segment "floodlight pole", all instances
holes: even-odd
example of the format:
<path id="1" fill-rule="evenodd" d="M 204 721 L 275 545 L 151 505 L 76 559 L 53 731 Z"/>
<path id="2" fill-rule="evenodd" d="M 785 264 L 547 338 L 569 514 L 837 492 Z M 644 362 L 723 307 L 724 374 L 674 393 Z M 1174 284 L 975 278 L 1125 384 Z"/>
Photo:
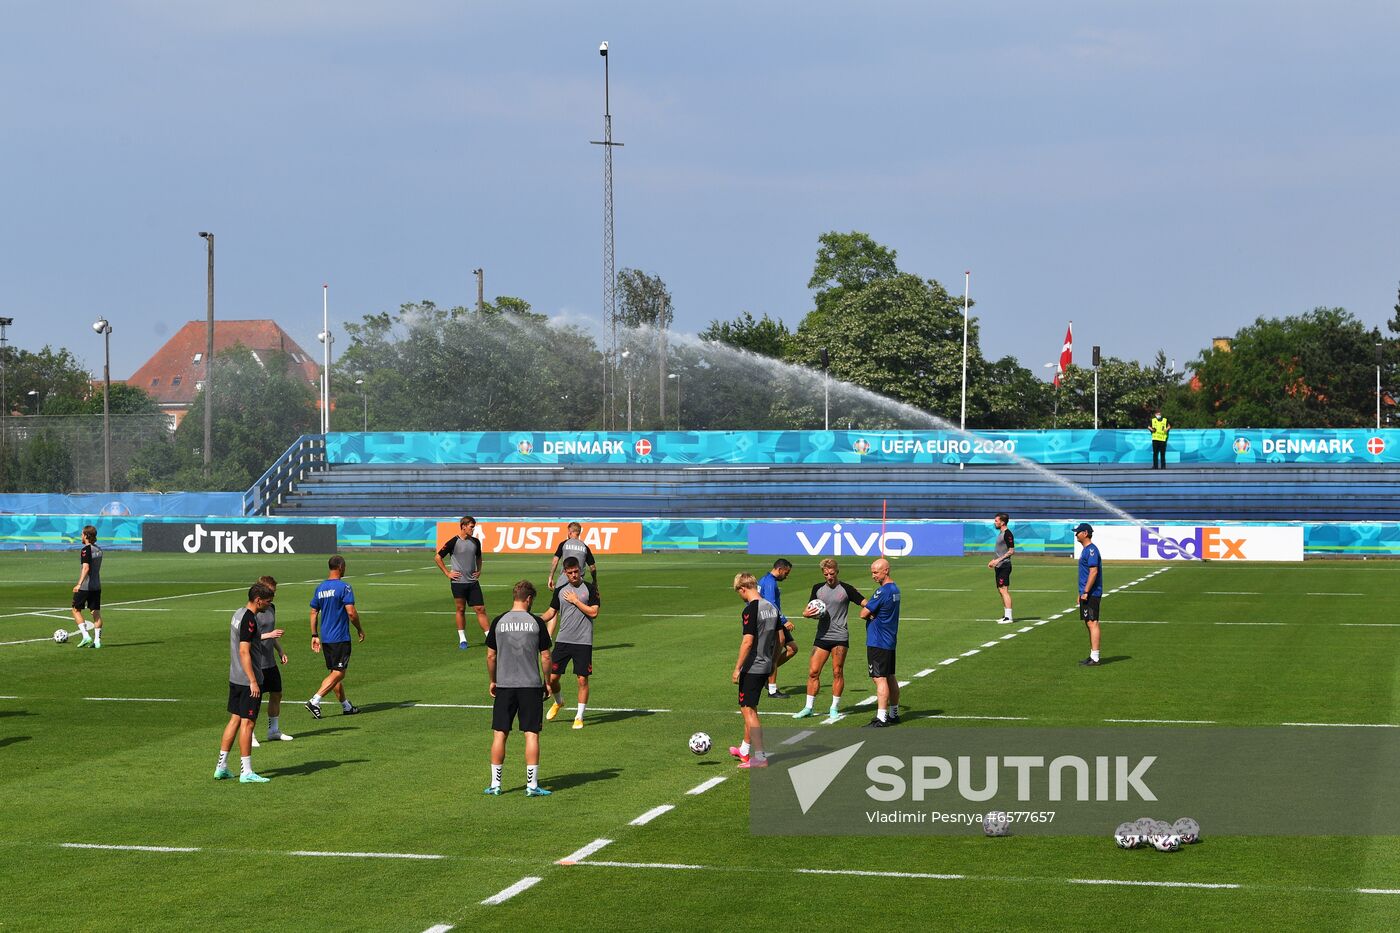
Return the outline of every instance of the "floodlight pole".
<path id="1" fill-rule="evenodd" d="M 960 430 L 966 431 L 967 378 L 968 354 L 968 329 L 970 282 L 970 269 L 965 274 L 964 316 L 962 356 L 962 377 L 961 400 Z"/>
<path id="2" fill-rule="evenodd" d="M 821 358 L 823 371 L 824 393 L 824 431 L 830 431 L 829 406 L 829 390 L 830 386 L 829 367 L 829 352 L 827 347 L 821 347 Z"/>
<path id="3" fill-rule="evenodd" d="M 8 415 L 6 375 L 8 348 L 6 328 L 13 324 L 13 318 L 0 315 L 0 456 L 7 450 L 7 431 L 5 420 Z"/>
<path id="4" fill-rule="evenodd" d="M 199 232 L 200 237 L 205 239 L 207 244 L 207 310 L 204 399 L 203 472 L 208 478 L 212 467 L 212 418 L 214 395 L 214 327 L 215 271 L 215 235 L 211 232 Z"/>
<path id="5" fill-rule="evenodd" d="M 1376 429 L 1380 431 L 1381 425 L 1381 371 L 1383 347 L 1382 343 L 1376 343 Z"/>
<path id="6" fill-rule="evenodd" d="M 110 393 L 110 336 L 113 328 L 105 318 L 100 318 L 93 329 L 104 337 L 104 371 L 103 412 L 104 492 L 111 493 L 111 467 L 110 454 L 111 442 L 109 397 Z"/>

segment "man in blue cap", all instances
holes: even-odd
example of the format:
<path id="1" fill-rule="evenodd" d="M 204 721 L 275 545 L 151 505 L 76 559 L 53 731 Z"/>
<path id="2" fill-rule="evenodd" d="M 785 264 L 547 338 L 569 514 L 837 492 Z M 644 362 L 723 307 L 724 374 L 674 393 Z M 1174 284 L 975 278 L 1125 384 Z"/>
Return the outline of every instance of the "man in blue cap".
<path id="1" fill-rule="evenodd" d="M 1078 563 L 1078 603 L 1081 617 L 1090 633 L 1090 655 L 1078 663 L 1084 666 L 1100 666 L 1100 633 L 1099 618 L 1100 604 L 1103 588 L 1102 560 L 1098 547 L 1092 542 L 1093 528 L 1088 523 L 1082 522 L 1073 529 L 1076 540 L 1082 547 Z"/>

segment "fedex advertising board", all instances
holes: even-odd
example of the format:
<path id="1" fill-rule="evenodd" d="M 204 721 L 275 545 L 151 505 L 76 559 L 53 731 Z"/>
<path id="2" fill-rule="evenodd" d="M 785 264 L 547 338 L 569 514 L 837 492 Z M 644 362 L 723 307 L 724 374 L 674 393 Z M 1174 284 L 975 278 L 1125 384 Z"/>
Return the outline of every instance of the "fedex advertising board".
<path id="1" fill-rule="evenodd" d="M 1147 524 L 1140 526 L 1098 526 L 1093 538 L 1105 560 L 1211 560 L 1234 561 L 1303 561 L 1303 526 L 1200 526 Z M 1082 549 L 1077 543 L 1074 551 L 1077 557 Z"/>

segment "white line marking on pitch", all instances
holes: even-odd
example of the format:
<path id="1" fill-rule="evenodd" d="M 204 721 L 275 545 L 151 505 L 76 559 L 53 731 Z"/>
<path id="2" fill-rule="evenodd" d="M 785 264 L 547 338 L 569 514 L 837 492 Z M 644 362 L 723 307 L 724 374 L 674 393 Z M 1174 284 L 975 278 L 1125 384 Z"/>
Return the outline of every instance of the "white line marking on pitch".
<path id="1" fill-rule="evenodd" d="M 1354 889 L 1356 893 L 1393 895 L 1400 894 L 1400 889 L 1359 888 Z"/>
<path id="2" fill-rule="evenodd" d="M 939 662 L 939 666 L 944 666 L 952 664 L 957 662 L 960 658 L 954 657 L 945 659 Z"/>
<path id="3" fill-rule="evenodd" d="M 647 811 L 630 822 L 629 825 L 638 826 L 644 825 L 675 808 L 672 804 L 662 804 Z"/>
<path id="4" fill-rule="evenodd" d="M 994 640 L 982 644 L 980 647 L 983 648 L 988 648 L 997 646 L 1001 642 Z"/>
<path id="5" fill-rule="evenodd" d="M 1291 624 L 1283 622 L 1242 622 L 1215 622 L 1214 625 L 1233 625 L 1256 626 L 1281 626 Z"/>
<path id="6" fill-rule="evenodd" d="M 1018 633 L 1012 632 L 1014 633 L 1009 633 L 1003 636 L 1001 636 L 999 640 L 1003 641 L 1011 639 L 1017 637 Z"/>
<path id="7" fill-rule="evenodd" d="M 970 657 L 979 653 L 980 653 L 980 649 L 974 648 L 960 654 L 959 657 Z"/>
<path id="8" fill-rule="evenodd" d="M 634 587 L 637 589 L 687 589 L 691 587 L 681 585 L 639 585 Z"/>
<path id="9" fill-rule="evenodd" d="M 784 740 L 779 744 L 786 745 L 792 745 L 797 744 L 803 740 L 815 734 L 815 730 L 803 730 Z"/>
<path id="10" fill-rule="evenodd" d="M 1249 591 L 1206 591 L 1203 595 L 1263 595 L 1261 592 Z"/>
<path id="11" fill-rule="evenodd" d="M 60 847 L 72 849 L 84 849 L 130 851 L 169 853 L 191 853 L 202 851 L 197 847 L 178 847 L 135 845 L 120 845 L 73 843 L 63 843 Z"/>
<path id="12" fill-rule="evenodd" d="M 600 838 L 587 844 L 559 860 L 555 863 L 561 865 L 573 865 L 611 844 L 612 840 Z"/>
<path id="13" fill-rule="evenodd" d="M 1285 722 L 1280 724 L 1286 726 L 1317 727 L 1359 728 L 1400 728 L 1400 725 L 1387 723 L 1329 723 L 1307 722 Z"/>
<path id="14" fill-rule="evenodd" d="M 1104 719 L 1103 722 L 1118 723 L 1136 723 L 1159 724 L 1214 724 L 1215 721 L 1209 720 L 1191 720 L 1169 719 Z"/>
<path id="15" fill-rule="evenodd" d="M 877 701 L 878 697 L 873 695 L 867 697 L 856 704 L 858 707 L 867 706 Z"/>
<path id="16" fill-rule="evenodd" d="M 1346 627 L 1400 627 L 1400 623 L 1339 623 L 1339 625 Z"/>
<path id="17" fill-rule="evenodd" d="M 1233 883 L 1213 883 L 1162 881 L 1148 881 L 1105 879 L 1072 879 L 1064 879 L 1068 884 L 1133 886 L 1179 888 L 1208 889 L 1240 889 L 1242 885 Z"/>
<path id="18" fill-rule="evenodd" d="M 423 933 L 451 933 L 449 932 L 455 928 L 452 925 L 444 924 L 438 924 L 426 929 Z"/>
<path id="19" fill-rule="evenodd" d="M 680 614 L 668 613 L 666 614 L 640 614 L 640 617 L 647 618 L 705 618 L 705 614 Z"/>
<path id="20" fill-rule="evenodd" d="M 130 697 L 84 697 L 83 699 L 89 701 L 132 702 L 180 702 L 180 699 L 170 698 L 152 698 Z"/>
<path id="21" fill-rule="evenodd" d="M 960 874 L 947 874 L 871 871 L 865 870 L 814 869 L 799 868 L 791 870 L 796 873 L 823 875 L 844 875 L 866 877 L 882 877 L 941 880 L 959 880 L 967 877 Z"/>
<path id="22" fill-rule="evenodd" d="M 1030 717 L 1012 716 L 994 716 L 972 715 L 932 714 L 925 718 L 934 719 L 986 720 L 1001 721 L 1028 721 Z"/>
<path id="23" fill-rule="evenodd" d="M 0 646 L 5 646 L 26 644 L 40 642 L 49 641 L 53 638 L 34 638 L 21 640 L 0 642 Z"/>
<path id="24" fill-rule="evenodd" d="M 1032 630 L 1032 626 L 1027 626 L 1018 630 L 1018 633 L 1026 633 Z"/>
<path id="25" fill-rule="evenodd" d="M 494 895 L 481 901 L 480 905 L 497 905 L 530 888 L 542 880 L 540 877 L 526 877 Z"/>
<path id="26" fill-rule="evenodd" d="M 692 864 L 670 863 L 653 863 L 606 861 L 585 861 L 577 864 L 581 866 L 650 869 L 699 870 L 707 869 L 707 866 Z"/>
<path id="27" fill-rule="evenodd" d="M 702 794 L 726 780 L 726 776 L 718 776 L 709 779 L 686 792 L 687 795 L 697 795 Z"/>
<path id="28" fill-rule="evenodd" d="M 914 675 L 917 678 L 921 678 L 933 673 L 935 669 L 929 668 L 921 670 Z"/>
<path id="29" fill-rule="evenodd" d="M 334 851 L 299 850 L 287 853 L 292 856 L 309 857 L 344 858 L 396 859 L 409 860 L 442 860 L 447 856 L 436 854 L 402 853 Z"/>

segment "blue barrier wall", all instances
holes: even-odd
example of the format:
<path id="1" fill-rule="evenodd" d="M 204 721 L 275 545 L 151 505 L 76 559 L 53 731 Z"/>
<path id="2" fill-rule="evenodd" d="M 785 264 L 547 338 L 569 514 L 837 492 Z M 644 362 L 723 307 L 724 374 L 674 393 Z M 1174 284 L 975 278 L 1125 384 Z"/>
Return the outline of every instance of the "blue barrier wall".
<path id="1" fill-rule="evenodd" d="M 0 550 L 60 550 L 78 546 L 83 525 L 92 522 L 98 529 L 98 539 L 107 549 L 140 549 L 142 518 L 66 516 L 0 515 Z M 311 521 L 336 525 L 341 547 L 428 548 L 436 546 L 436 519 L 419 518 L 280 519 L 275 517 L 245 520 L 250 524 L 287 524 Z M 749 521 L 707 519 L 703 520 L 650 520 L 642 523 L 644 547 L 649 551 L 746 551 Z M 1378 523 L 1300 523 L 1304 530 L 1304 551 L 1309 556 L 1400 556 L 1400 522 Z M 1067 556 L 1073 553 L 1072 521 L 1013 521 L 1018 552 Z M 962 523 L 964 550 L 969 553 L 990 553 L 994 546 L 995 531 L 990 523 Z M 1277 523 L 1231 522 L 1236 525 L 1257 525 Z"/>
<path id="2" fill-rule="evenodd" d="M 325 457 L 331 464 L 619 464 L 693 465 L 708 464 L 880 464 L 1011 463 L 1014 455 L 1043 464 L 1150 464 L 1151 438 L 1147 429 L 979 432 L 933 431 L 754 431 L 714 432 L 501 432 L 333 433 L 326 436 Z M 1352 464 L 1400 463 L 1400 430 L 1318 429 L 1296 430 L 1183 430 L 1173 431 L 1168 444 L 1168 462 L 1188 465 L 1269 463 Z"/>
<path id="3" fill-rule="evenodd" d="M 224 492 L 176 493 L 114 493 L 61 495 L 55 494 L 0 494 L 0 514 L 33 515 L 204 517 L 208 516 L 231 517 L 243 515 L 243 493 Z"/>

